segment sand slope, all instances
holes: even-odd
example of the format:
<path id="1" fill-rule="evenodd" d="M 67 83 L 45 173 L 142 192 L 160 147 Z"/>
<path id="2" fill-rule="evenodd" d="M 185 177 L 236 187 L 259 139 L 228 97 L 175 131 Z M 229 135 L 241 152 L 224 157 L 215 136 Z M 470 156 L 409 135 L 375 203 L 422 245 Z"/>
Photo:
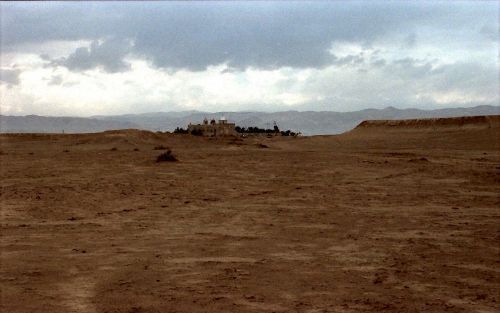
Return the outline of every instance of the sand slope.
<path id="1" fill-rule="evenodd" d="M 464 117 L 442 118 L 417 119 L 399 120 L 370 120 L 364 121 L 357 126 L 354 130 L 356 132 L 368 130 L 378 129 L 386 131 L 388 130 L 405 131 L 420 131 L 424 130 L 429 131 L 452 131 L 468 129 L 483 129 L 496 128 L 500 127 L 500 115 L 492 115 L 490 116 L 468 116 Z"/>
<path id="2" fill-rule="evenodd" d="M 499 243 L 500 203 L 500 158 L 498 117 L 479 117 L 472 119 L 388 122 L 367 122 L 344 135 L 295 138 L 234 138 L 214 139 L 130 130 L 78 135 L 0 135 L 0 200 L 2 217 L 0 245 L 1 312 L 437 312 L 497 312 L 500 299 Z M 153 150 L 158 145 L 170 146 L 180 162 L 159 164 L 153 161 L 162 150 Z"/>

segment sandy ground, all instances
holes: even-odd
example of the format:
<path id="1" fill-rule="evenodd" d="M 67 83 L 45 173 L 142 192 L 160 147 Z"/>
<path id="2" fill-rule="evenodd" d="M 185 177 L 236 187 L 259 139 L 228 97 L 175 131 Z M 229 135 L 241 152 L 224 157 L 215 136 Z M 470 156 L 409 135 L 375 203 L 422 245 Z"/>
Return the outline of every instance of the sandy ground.
<path id="1" fill-rule="evenodd" d="M 88 135 L 0 135 L 1 155 L 1 312 L 387 312 L 499 312 L 500 305 L 500 128 L 490 127 L 412 129 L 379 127 L 360 129 L 344 135 L 295 138 L 208 139 L 181 135 L 157 134 L 130 130 Z M 161 144 L 171 147 L 180 162 L 156 164 L 155 157 L 163 151 L 152 149 Z"/>

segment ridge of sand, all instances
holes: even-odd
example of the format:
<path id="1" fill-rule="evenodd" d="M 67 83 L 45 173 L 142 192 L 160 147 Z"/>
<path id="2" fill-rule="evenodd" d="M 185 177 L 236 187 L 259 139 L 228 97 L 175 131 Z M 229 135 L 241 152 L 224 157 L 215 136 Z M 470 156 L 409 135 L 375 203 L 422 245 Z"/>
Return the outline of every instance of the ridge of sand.
<path id="1" fill-rule="evenodd" d="M 367 129 L 372 130 L 375 128 L 380 129 L 401 131 L 414 130 L 427 130 L 431 131 L 442 130 L 458 130 L 468 128 L 480 129 L 491 128 L 496 128 L 500 127 L 500 115 L 490 115 L 488 116 L 468 116 L 445 118 L 406 119 L 400 120 L 365 120 L 353 129 L 353 131 L 362 131 Z"/>

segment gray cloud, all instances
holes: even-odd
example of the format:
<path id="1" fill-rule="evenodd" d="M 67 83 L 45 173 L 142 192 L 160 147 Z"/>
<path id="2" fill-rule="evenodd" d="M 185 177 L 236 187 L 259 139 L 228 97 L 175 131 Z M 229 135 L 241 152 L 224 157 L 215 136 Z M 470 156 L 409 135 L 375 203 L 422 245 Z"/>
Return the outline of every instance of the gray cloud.
<path id="1" fill-rule="evenodd" d="M 90 48 L 84 47 L 77 48 L 74 52 L 67 57 L 51 61 L 53 64 L 64 66 L 73 71 L 78 71 L 87 70 L 99 67 L 110 73 L 126 71 L 130 69 L 130 65 L 122 59 L 131 51 L 131 44 L 125 40 L 109 39 L 101 43 L 94 41 L 91 43 Z"/>
<path id="2" fill-rule="evenodd" d="M 63 79 L 62 76 L 58 75 L 55 75 L 54 77 L 53 75 L 48 84 L 51 85 L 61 85 L 63 83 Z"/>
<path id="3" fill-rule="evenodd" d="M 296 108 L 345 110 L 389 106 L 433 106 L 489 103 L 498 104 L 498 2 L 425 3 L 409 2 L 374 3 L 370 2 L 318 2 L 295 2 L 148 2 L 102 3 L 98 2 L 0 3 L 2 15 L 0 26 L 2 65 L 0 76 L 6 96 L 0 105 L 7 107 L 25 106 L 26 113 L 44 109 L 45 103 L 36 103 L 42 93 L 68 112 L 99 112 L 146 111 L 194 108 L 212 110 L 252 110 L 258 108 L 273 110 Z M 77 84 L 102 92 L 107 104 L 96 103 L 92 93 L 84 94 L 80 88 L 55 88 L 51 86 L 71 87 Z M 147 73 L 156 73 L 146 83 L 141 77 L 144 73 L 142 65 L 132 69 L 127 61 L 136 59 L 148 61 Z M 110 73 L 127 72 L 111 77 L 81 72 L 97 68 Z M 202 72 L 208 67 L 222 63 L 228 66 Z M 21 69 L 28 79 L 20 81 Z M 279 69 L 275 72 L 265 72 L 261 69 Z M 21 82 L 23 88 L 9 88 Z M 37 54 L 41 59 L 33 58 L 27 54 Z M 198 72 L 179 72 L 180 68 Z"/>
<path id="4" fill-rule="evenodd" d="M 416 33 L 412 32 L 412 33 L 405 37 L 404 44 L 404 45 L 408 47 L 412 47 L 415 46 L 417 37 Z"/>
<path id="5" fill-rule="evenodd" d="M 464 92 L 470 92 L 479 93 L 484 95 L 498 98 L 498 91 L 499 79 L 497 69 L 473 62 L 460 62 L 460 63 L 444 65 L 438 67 L 432 70 L 433 77 L 432 86 L 435 90 L 448 91 L 458 90 Z"/>
<path id="6" fill-rule="evenodd" d="M 353 65 L 358 65 L 364 63 L 364 58 L 363 53 L 359 53 L 361 54 L 352 55 L 348 55 L 343 57 L 338 57 L 334 56 L 334 59 L 332 63 L 338 66 Z"/>
<path id="7" fill-rule="evenodd" d="M 412 78 L 422 78 L 427 77 L 433 73 L 433 65 L 432 61 L 426 60 L 418 60 L 409 57 L 405 58 L 396 60 L 384 69 L 390 73 L 398 73 L 399 77 Z"/>
<path id="8" fill-rule="evenodd" d="M 383 59 L 376 59 L 372 61 L 371 65 L 375 67 L 382 67 L 386 65 L 386 61 Z"/>
<path id="9" fill-rule="evenodd" d="M 19 84 L 19 77 L 21 73 L 21 70 L 15 69 L 1 69 L 0 67 L 0 83 L 6 84 L 8 87 Z"/>
<path id="10" fill-rule="evenodd" d="M 369 64 L 369 68 L 364 68 L 367 64 L 357 69 L 356 74 L 350 73 L 339 74 L 339 70 L 334 70 L 310 77 L 304 82 L 288 78 L 286 88 L 295 90 L 301 94 L 314 96 L 321 95 L 321 99 L 302 104 L 296 109 L 319 110 L 345 110 L 392 106 L 399 107 L 407 107 L 434 108 L 442 106 L 472 106 L 481 104 L 498 105 L 498 72 L 496 68 L 475 61 L 469 62 L 458 62 L 447 64 L 441 64 L 433 59 L 425 59 L 403 58 L 393 61 L 380 58 Z"/>
<path id="11" fill-rule="evenodd" d="M 333 41 L 357 42 L 367 46 L 383 38 L 398 37 L 402 33 L 410 34 L 405 41 L 408 45 L 414 44 L 416 36 L 415 30 L 419 25 L 456 34 L 478 24 L 476 16 L 495 22 L 495 14 L 486 15 L 490 7 L 496 7 L 494 3 L 477 5 L 467 4 L 455 5 L 443 4 L 393 3 L 389 6 L 383 3 L 350 3 L 334 2 L 292 3 L 272 2 L 234 3 L 230 2 L 202 3 L 169 3 L 161 2 L 135 3 L 86 3 L 14 4 L 2 3 L 2 51 L 15 51 L 22 43 L 52 40 L 94 40 L 106 38 L 114 38 L 89 49 L 81 48 L 59 63 L 73 70 L 83 70 L 99 66 L 110 72 L 128 70 L 122 58 L 129 53 L 149 60 L 158 67 L 178 69 L 203 70 L 208 66 L 225 62 L 232 68 L 243 69 L 248 67 L 275 68 L 286 66 L 300 68 L 311 67 L 320 68 L 336 61 L 328 51 Z M 131 47 L 124 44 L 129 39 L 134 40 L 135 45 Z"/>
<path id="12" fill-rule="evenodd" d="M 498 26 L 496 27 L 493 25 L 485 25 L 480 29 L 479 33 L 484 36 L 493 41 L 498 41 L 499 32 L 498 30 Z"/>

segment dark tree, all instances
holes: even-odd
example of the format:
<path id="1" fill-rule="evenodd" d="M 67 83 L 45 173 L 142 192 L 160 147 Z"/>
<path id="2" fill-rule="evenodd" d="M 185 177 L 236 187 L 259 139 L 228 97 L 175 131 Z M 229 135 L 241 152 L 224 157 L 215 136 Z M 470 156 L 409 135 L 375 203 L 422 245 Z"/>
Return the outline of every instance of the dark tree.
<path id="1" fill-rule="evenodd" d="M 203 131 L 200 129 L 195 129 L 191 131 L 191 135 L 197 136 L 201 136 L 203 135 Z"/>
<path id="2" fill-rule="evenodd" d="M 177 127 L 174 131 L 174 133 L 179 134 L 187 134 L 188 132 L 189 131 L 185 130 L 182 128 Z"/>

